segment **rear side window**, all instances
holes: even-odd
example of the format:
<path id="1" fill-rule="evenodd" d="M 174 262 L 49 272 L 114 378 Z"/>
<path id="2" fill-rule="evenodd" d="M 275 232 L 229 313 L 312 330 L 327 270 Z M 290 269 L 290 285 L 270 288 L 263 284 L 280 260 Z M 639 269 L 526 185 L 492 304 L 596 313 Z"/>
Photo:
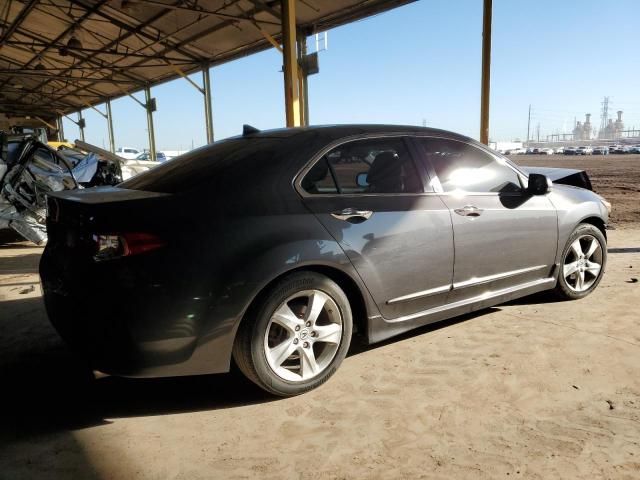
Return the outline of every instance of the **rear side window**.
<path id="1" fill-rule="evenodd" d="M 233 169 L 233 173 L 244 175 L 245 188 L 251 188 L 254 173 L 247 165 L 251 163 L 269 162 L 275 157 L 281 138 L 244 138 L 240 137 L 221 141 L 214 144 L 202 147 L 170 160 L 161 163 L 149 170 L 119 184 L 121 188 L 167 193 L 176 193 L 188 191 L 200 186 L 210 184 L 214 181 L 224 181 L 226 169 Z"/>
<path id="2" fill-rule="evenodd" d="M 301 182 L 302 189 L 311 194 L 335 193 L 346 194 L 362 194 L 419 193 L 423 192 L 422 182 L 402 138 L 386 138 L 384 139 L 366 139 L 345 143 L 330 151 L 309 170 Z"/>
<path id="3" fill-rule="evenodd" d="M 302 180 L 301 185 L 304 190 L 312 194 L 336 194 L 338 191 L 326 157 L 323 157 L 312 167 Z"/>
<path id="4" fill-rule="evenodd" d="M 434 138 L 423 138 L 419 140 L 423 147 L 425 158 L 435 171 L 444 192 L 493 193 L 520 192 L 522 187 L 517 173 L 507 165 L 505 161 L 469 144 L 453 140 Z"/>

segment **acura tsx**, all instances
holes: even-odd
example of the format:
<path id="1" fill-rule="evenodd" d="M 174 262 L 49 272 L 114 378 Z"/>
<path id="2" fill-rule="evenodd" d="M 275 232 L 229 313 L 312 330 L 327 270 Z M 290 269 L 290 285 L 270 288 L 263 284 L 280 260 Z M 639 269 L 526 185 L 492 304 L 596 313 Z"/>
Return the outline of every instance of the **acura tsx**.
<path id="1" fill-rule="evenodd" d="M 553 183 L 544 175 L 526 172 L 477 141 L 446 131 L 416 127 L 353 125 L 259 131 L 246 125 L 242 135 L 208 145 L 166 162 L 116 186 L 52 193 L 48 198 L 47 229 L 50 237 L 39 266 L 49 319 L 69 345 L 86 357 L 96 370 L 122 376 L 171 376 L 227 372 L 233 360 L 248 378 L 267 391 L 282 396 L 299 394 L 321 385 L 335 372 L 347 354 L 353 333 L 373 344 L 413 328 L 545 290 L 565 299 L 580 299 L 595 290 L 605 270 L 607 209 L 605 200 L 587 189 Z"/>

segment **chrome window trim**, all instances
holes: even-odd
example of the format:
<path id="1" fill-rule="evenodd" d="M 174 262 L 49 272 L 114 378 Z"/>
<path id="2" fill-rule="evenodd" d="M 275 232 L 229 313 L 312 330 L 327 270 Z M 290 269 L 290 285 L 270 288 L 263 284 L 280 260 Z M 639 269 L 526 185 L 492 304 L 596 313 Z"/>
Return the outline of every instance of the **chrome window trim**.
<path id="1" fill-rule="evenodd" d="M 421 196 L 427 194 L 433 194 L 437 192 L 418 192 L 396 193 L 350 193 L 346 194 L 334 193 L 325 194 L 321 193 L 315 194 L 311 194 L 305 191 L 301 185 L 301 181 L 311 168 L 325 155 L 338 146 L 354 141 L 373 139 L 400 138 L 404 139 L 413 137 L 414 134 L 406 132 L 389 132 L 385 133 L 355 134 L 335 140 L 324 147 L 312 156 L 310 160 L 299 171 L 294 177 L 293 184 L 294 188 L 299 195 L 304 198 L 329 198 L 358 197 L 373 196 L 378 197 L 383 196 L 387 197 L 400 196 Z M 406 148 L 413 162 L 416 160 L 410 148 Z M 416 169 L 419 167 L 415 165 Z"/>

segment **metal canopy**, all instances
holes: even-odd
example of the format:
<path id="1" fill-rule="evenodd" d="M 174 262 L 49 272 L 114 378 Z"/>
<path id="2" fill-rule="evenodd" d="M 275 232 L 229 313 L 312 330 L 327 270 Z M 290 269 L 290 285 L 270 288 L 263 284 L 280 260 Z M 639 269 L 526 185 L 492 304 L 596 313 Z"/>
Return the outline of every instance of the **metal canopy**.
<path id="1" fill-rule="evenodd" d="M 4 0 L 0 5 L 0 113 L 19 116 L 30 115 L 50 118 L 104 102 L 108 98 L 119 97 L 206 67 L 223 63 L 273 46 L 282 36 L 281 2 L 277 0 L 23 0 Z M 299 32 L 309 35 L 406 4 L 413 0 L 296 0 L 296 23 Z"/>

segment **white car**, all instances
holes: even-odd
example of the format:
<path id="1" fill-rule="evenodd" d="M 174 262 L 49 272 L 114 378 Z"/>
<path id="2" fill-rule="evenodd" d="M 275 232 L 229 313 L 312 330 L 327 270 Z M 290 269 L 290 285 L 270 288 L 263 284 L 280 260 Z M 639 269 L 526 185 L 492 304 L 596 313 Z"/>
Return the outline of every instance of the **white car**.
<path id="1" fill-rule="evenodd" d="M 119 147 L 116 151 L 115 153 L 120 157 L 126 159 L 136 159 L 137 156 L 142 153 L 142 151 L 138 149 L 130 147 Z"/>
<path id="2" fill-rule="evenodd" d="M 580 146 L 576 151 L 576 155 L 592 155 L 593 151 L 593 148 L 590 146 Z"/>
<path id="3" fill-rule="evenodd" d="M 554 154 L 554 150 L 551 148 L 543 148 L 539 149 L 538 153 L 544 155 L 552 155 Z"/>

